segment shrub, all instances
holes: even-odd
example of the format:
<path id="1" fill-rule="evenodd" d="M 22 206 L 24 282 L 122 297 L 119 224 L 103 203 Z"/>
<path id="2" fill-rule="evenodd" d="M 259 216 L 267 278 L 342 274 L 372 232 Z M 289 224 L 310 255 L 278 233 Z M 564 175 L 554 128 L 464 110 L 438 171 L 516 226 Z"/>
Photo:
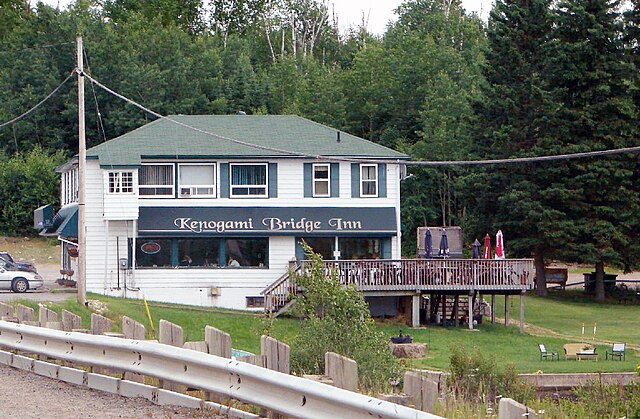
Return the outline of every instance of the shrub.
<path id="1" fill-rule="evenodd" d="M 383 333 L 377 330 L 366 303 L 361 292 L 352 285 L 342 285 L 336 275 L 329 276 L 325 274 L 321 256 L 316 254 L 305 244 L 306 255 L 312 262 L 309 271 L 301 274 L 294 274 L 296 283 L 305 291 L 296 296 L 296 309 L 303 318 L 299 333 L 291 344 L 291 356 L 292 370 L 299 374 L 324 374 L 324 353 L 331 351 L 353 359 L 357 362 L 361 388 L 373 391 L 379 391 L 389 386 L 389 379 L 399 377 L 401 373 L 401 365 L 391 353 L 390 343 Z"/>

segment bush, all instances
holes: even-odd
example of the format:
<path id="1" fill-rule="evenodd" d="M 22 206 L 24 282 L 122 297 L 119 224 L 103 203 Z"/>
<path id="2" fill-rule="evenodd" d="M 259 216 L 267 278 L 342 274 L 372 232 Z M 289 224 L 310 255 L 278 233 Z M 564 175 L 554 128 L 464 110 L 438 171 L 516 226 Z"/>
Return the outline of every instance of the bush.
<path id="1" fill-rule="evenodd" d="M 399 377 L 402 371 L 400 363 L 392 354 L 389 341 L 382 332 L 377 331 L 368 306 L 361 292 L 351 285 L 342 285 L 336 275 L 326 277 L 321 256 L 316 254 L 305 244 L 306 256 L 312 261 L 309 272 L 294 275 L 296 283 L 305 291 L 296 296 L 296 309 L 303 318 L 299 333 L 291 344 L 291 356 L 292 370 L 299 374 L 324 374 L 324 353 L 334 352 L 353 359 L 357 362 L 361 388 L 371 391 L 380 391 L 389 387 L 389 379 Z"/>

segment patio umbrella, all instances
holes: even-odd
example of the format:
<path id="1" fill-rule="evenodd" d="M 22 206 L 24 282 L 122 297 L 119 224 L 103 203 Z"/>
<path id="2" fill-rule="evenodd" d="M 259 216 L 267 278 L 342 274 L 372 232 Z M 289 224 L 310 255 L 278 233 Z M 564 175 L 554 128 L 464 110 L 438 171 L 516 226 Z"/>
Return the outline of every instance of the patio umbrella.
<path id="1" fill-rule="evenodd" d="M 433 254 L 433 251 L 432 236 L 431 232 L 428 228 L 425 234 L 424 244 L 425 252 L 424 257 L 427 258 L 432 258 Z"/>
<path id="2" fill-rule="evenodd" d="M 503 240 L 503 234 L 501 230 L 498 230 L 497 234 L 496 235 L 496 242 L 495 259 L 505 259 L 504 245 Z"/>
<path id="3" fill-rule="evenodd" d="M 439 256 L 444 257 L 448 257 L 449 255 L 449 251 L 448 240 L 446 232 L 447 231 L 443 228 L 440 242 L 439 251 Z"/>
<path id="4" fill-rule="evenodd" d="M 486 234 L 485 238 L 484 239 L 483 259 L 490 259 L 491 257 L 491 243 L 489 234 Z"/>
<path id="5" fill-rule="evenodd" d="M 476 238 L 474 242 L 472 244 L 472 259 L 480 259 L 481 257 L 481 252 L 480 247 L 481 249 L 481 244 Z"/>

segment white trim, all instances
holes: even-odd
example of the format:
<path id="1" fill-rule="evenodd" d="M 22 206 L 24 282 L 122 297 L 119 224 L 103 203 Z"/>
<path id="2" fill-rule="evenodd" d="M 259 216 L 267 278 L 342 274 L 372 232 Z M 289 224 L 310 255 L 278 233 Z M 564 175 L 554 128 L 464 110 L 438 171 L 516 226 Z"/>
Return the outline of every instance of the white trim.
<path id="1" fill-rule="evenodd" d="M 229 197 L 235 199 L 268 198 L 269 196 L 269 164 L 264 162 L 258 163 L 259 162 L 253 163 L 235 163 L 229 162 Z M 234 187 L 240 188 L 260 188 L 264 187 L 264 194 L 260 194 L 234 195 L 233 192 L 234 186 L 233 181 L 233 166 L 263 166 L 265 169 L 265 185 L 237 185 Z"/>
<path id="2" fill-rule="evenodd" d="M 178 163 L 177 180 L 178 186 L 177 184 L 178 197 L 179 199 L 200 198 L 217 198 L 217 165 L 215 162 L 189 163 Z M 209 185 L 192 185 L 188 184 L 182 185 L 180 181 L 181 167 L 185 166 L 195 166 L 208 167 L 212 168 L 213 176 L 213 183 Z M 197 194 L 197 189 L 204 188 L 210 189 L 214 192 L 211 194 Z M 191 194 L 187 195 L 182 195 L 182 188 L 189 188 Z M 196 193 L 193 193 L 195 189 Z"/>
<path id="3" fill-rule="evenodd" d="M 136 193 L 136 189 L 134 172 L 131 170 L 107 170 L 106 173 L 106 195 L 133 195 Z M 130 176 L 130 184 L 125 186 L 123 178 L 125 174 Z M 112 186 L 112 175 L 116 175 L 113 184 L 113 189 Z M 122 190 L 126 188 L 131 190 L 124 191 Z"/>
<path id="4" fill-rule="evenodd" d="M 360 172 L 360 197 L 367 198 L 377 198 L 379 194 L 379 189 L 378 168 L 378 164 L 360 164 L 359 168 Z M 363 167 L 375 167 L 374 173 L 375 175 L 375 179 L 363 179 Z M 366 182 L 375 182 L 375 194 L 364 194 L 363 187 L 363 183 Z"/>
<path id="5" fill-rule="evenodd" d="M 138 194 L 140 198 L 145 199 L 170 199 L 175 198 L 176 183 L 175 174 L 176 174 L 175 163 L 159 163 L 150 162 L 146 163 L 142 163 L 141 166 L 169 166 L 172 168 L 171 175 L 171 185 L 140 185 L 140 179 L 138 186 Z M 139 192 L 143 188 L 161 188 L 170 189 L 172 193 L 165 195 L 144 195 Z M 140 176 L 137 177 L 140 178 Z"/>
<path id="6" fill-rule="evenodd" d="M 312 166 L 311 180 L 312 184 L 312 197 L 331 197 L 331 163 L 313 163 Z M 316 179 L 315 175 L 315 171 L 316 167 L 327 167 L 327 179 Z M 325 182 L 326 180 L 327 186 L 327 194 L 320 194 L 316 192 L 316 181 L 321 182 Z"/>

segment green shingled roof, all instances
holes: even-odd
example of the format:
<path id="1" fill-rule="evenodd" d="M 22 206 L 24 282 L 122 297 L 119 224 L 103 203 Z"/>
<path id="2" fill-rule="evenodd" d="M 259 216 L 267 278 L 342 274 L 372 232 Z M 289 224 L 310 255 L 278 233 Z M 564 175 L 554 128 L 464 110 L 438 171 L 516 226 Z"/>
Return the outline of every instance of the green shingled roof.
<path id="1" fill-rule="evenodd" d="M 349 157 L 391 159 L 408 159 L 407 155 L 344 132 L 340 132 L 340 142 L 337 141 L 337 130 L 301 117 L 288 115 L 212 115 L 194 116 L 179 115 L 169 117 L 184 124 L 222 137 L 216 137 L 161 119 L 152 122 L 128 133 L 87 150 L 87 159 L 99 159 L 102 167 L 127 167 L 140 165 L 142 159 L 163 158 L 235 158 L 258 157 L 286 157 L 286 153 L 256 148 L 247 145 L 235 143 L 231 139 L 255 145 L 290 151 L 299 154 L 313 156 Z"/>

